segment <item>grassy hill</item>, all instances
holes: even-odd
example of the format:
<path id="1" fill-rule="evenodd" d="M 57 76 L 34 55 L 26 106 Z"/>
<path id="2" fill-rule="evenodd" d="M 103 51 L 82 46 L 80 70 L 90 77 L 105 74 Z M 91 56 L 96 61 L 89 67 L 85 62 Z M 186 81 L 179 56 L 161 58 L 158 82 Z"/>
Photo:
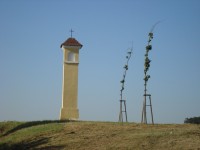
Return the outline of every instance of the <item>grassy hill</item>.
<path id="1" fill-rule="evenodd" d="M 141 125 L 143 124 L 128 123 L 100 122 L 71 122 L 49 121 L 37 121 L 33 122 L 0 122 L 0 149 L 52 149 L 65 149 L 69 150 L 72 149 L 77 150 L 81 149 L 92 150 L 118 149 L 143 150 L 173 150 L 177 149 L 184 150 L 200 150 L 200 125 L 183 124 L 179 125 L 175 124 Z"/>

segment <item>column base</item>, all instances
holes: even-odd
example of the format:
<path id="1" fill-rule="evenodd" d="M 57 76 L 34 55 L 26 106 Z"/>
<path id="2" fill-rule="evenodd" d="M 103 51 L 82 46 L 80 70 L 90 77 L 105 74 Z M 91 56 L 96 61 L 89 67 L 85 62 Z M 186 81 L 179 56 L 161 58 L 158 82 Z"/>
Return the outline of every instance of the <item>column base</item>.
<path id="1" fill-rule="evenodd" d="M 60 120 L 78 120 L 79 118 L 79 110 L 77 109 L 63 108 L 61 108 L 60 115 Z"/>

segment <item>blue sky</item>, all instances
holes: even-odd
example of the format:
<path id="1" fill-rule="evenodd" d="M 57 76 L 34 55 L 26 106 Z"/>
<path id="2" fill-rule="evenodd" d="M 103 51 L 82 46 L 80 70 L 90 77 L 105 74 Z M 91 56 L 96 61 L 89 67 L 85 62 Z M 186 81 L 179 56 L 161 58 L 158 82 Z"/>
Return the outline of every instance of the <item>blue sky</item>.
<path id="1" fill-rule="evenodd" d="M 163 21 L 154 29 L 154 38 L 152 42 L 153 48 L 149 56 L 152 61 L 149 73 L 151 77 L 148 83 L 148 92 L 152 95 L 152 99 L 155 123 L 182 123 L 186 117 L 200 116 L 200 66 L 200 60 L 199 62 L 200 50 L 199 46 L 200 40 L 200 0 L 170 0 L 166 1 L 156 0 L 109 0 L 95 1 L 87 0 L 83 1 L 79 0 L 37 0 L 33 1 L 21 0 L 16 1 L 12 0 L 0 0 L 0 48 L 0 121 L 14 120 L 21 121 L 58 119 L 60 114 L 62 90 L 62 51 L 59 45 L 69 37 L 71 27 L 74 31 L 73 36 L 84 46 L 80 51 L 79 78 L 79 102 L 80 120 L 118 121 L 120 92 L 120 81 L 122 77 L 127 49 L 133 44 L 133 54 L 129 64 L 129 68 L 126 79 L 124 96 L 127 100 L 128 121 L 133 122 L 140 122 L 142 106 L 144 85 L 143 77 L 145 45 L 147 45 L 148 33 L 157 21 Z"/>

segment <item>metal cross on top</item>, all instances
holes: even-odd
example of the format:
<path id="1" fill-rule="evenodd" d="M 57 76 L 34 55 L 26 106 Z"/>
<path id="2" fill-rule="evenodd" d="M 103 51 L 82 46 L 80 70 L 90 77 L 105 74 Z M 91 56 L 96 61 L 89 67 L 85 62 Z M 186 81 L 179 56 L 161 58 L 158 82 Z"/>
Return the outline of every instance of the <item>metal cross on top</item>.
<path id="1" fill-rule="evenodd" d="M 74 32 L 71 28 L 70 33 L 71 31 L 71 39 L 72 37 L 72 33 Z"/>

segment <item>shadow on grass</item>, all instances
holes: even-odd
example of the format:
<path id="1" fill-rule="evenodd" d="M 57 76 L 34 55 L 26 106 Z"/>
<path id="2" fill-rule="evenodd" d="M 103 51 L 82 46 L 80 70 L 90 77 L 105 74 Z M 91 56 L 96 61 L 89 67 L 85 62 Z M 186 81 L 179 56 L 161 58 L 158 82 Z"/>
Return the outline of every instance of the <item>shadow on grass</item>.
<path id="1" fill-rule="evenodd" d="M 8 131 L 4 134 L 2 135 L 5 136 L 6 136 L 19 130 L 30 127 L 40 125 L 54 123 L 63 123 L 70 122 L 74 122 L 76 121 L 68 120 L 45 120 L 43 121 L 36 121 L 26 122 L 17 126 L 14 128 Z"/>
<path id="2" fill-rule="evenodd" d="M 5 149 L 14 150 L 19 150 L 17 149 L 22 150 L 33 149 L 37 150 L 38 149 L 42 150 L 51 149 L 51 150 L 54 149 L 61 149 L 65 147 L 63 146 L 50 146 L 38 147 L 41 145 L 48 143 L 49 138 L 42 138 L 32 141 L 25 141 L 15 144 L 3 143 L 5 144 L 0 144 L 0 150 L 7 150 Z"/>

